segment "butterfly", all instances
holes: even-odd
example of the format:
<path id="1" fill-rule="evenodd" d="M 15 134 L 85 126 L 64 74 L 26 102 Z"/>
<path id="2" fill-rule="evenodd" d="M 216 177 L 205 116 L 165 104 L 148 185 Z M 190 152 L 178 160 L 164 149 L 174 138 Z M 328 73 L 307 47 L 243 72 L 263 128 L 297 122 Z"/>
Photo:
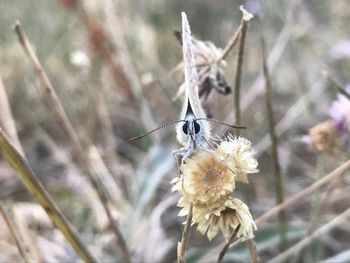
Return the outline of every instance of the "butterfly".
<path id="1" fill-rule="evenodd" d="M 182 148 L 181 148 L 172 152 L 180 164 L 186 161 L 196 149 L 209 150 L 208 146 L 211 135 L 211 129 L 209 121 L 221 124 L 226 125 L 232 128 L 245 128 L 245 126 L 237 125 L 231 125 L 212 119 L 208 118 L 201 104 L 198 92 L 197 75 L 192 44 L 191 30 L 187 18 L 186 14 L 182 11 L 182 45 L 184 65 L 185 85 L 185 96 L 181 114 L 180 120 L 175 120 L 164 124 L 159 127 L 148 132 L 140 136 L 131 138 L 127 141 L 133 141 L 144 137 L 160 129 L 169 125 L 177 124 L 176 129 L 177 136 L 176 137 L 179 143 L 182 144 Z"/>
<path id="2" fill-rule="evenodd" d="M 191 31 L 186 14 L 182 11 L 182 45 L 184 66 L 185 84 L 185 96 L 180 120 L 184 120 L 184 123 L 177 124 L 176 130 L 178 142 L 184 146 L 181 149 L 173 151 L 174 155 L 178 155 L 182 156 L 181 162 L 184 162 L 196 148 L 205 148 L 207 143 L 210 138 L 210 126 L 208 122 L 206 114 L 201 104 L 198 93 L 197 76 L 192 45 Z"/>

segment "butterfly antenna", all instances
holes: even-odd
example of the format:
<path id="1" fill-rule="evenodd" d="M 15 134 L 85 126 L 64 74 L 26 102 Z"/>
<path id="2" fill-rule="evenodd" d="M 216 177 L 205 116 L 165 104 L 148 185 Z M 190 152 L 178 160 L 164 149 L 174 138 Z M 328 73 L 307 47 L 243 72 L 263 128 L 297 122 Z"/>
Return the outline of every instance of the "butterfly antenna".
<path id="1" fill-rule="evenodd" d="M 199 118 L 195 120 L 205 120 L 209 121 L 223 125 L 233 128 L 240 129 L 246 129 L 247 127 L 243 125 L 229 124 L 219 121 L 215 119 L 209 118 Z"/>
<path id="2" fill-rule="evenodd" d="M 169 122 L 165 123 L 162 125 L 150 131 L 149 131 L 142 135 L 128 139 L 128 143 L 129 142 L 133 141 L 138 140 L 148 135 L 165 127 L 171 125 L 181 122 L 185 122 L 185 120 L 176 120 Z"/>

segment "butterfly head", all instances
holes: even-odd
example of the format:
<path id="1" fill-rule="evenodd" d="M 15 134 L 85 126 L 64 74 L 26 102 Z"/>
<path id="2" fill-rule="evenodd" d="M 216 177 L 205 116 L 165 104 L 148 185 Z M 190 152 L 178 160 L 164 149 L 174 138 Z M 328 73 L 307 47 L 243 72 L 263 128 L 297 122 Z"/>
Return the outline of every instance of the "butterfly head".
<path id="1" fill-rule="evenodd" d="M 194 148 L 198 147 L 202 147 L 210 137 L 210 130 L 208 122 L 202 118 L 203 119 L 198 119 L 195 114 L 194 114 L 190 103 L 188 101 L 186 113 L 184 118 L 184 122 L 177 124 L 177 140 L 183 145 L 188 147 L 190 143 Z"/>

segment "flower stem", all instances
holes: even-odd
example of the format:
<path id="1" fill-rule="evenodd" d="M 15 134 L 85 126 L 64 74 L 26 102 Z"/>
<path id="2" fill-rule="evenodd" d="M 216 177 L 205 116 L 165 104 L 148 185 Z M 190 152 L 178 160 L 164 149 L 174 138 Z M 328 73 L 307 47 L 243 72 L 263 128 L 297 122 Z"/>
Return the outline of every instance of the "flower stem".
<path id="1" fill-rule="evenodd" d="M 258 255 L 257 253 L 256 244 L 254 240 L 252 239 L 248 239 L 246 242 L 250 256 L 251 260 L 250 262 L 253 263 L 258 263 L 259 261 Z"/>
<path id="2" fill-rule="evenodd" d="M 268 119 L 269 130 L 272 147 L 272 159 L 274 171 L 275 183 L 275 188 L 276 200 L 277 204 L 281 204 L 284 200 L 284 195 L 283 182 L 280 170 L 279 158 L 278 151 L 278 140 L 276 135 L 274 125 L 275 127 L 275 119 L 273 110 L 272 91 L 269 73 L 266 61 L 265 41 L 262 36 L 263 70 L 265 81 L 265 97 Z M 284 248 L 286 245 L 286 221 L 284 211 L 280 211 L 278 217 L 281 243 L 281 247 Z"/>
<path id="3" fill-rule="evenodd" d="M 178 257 L 178 263 L 184 263 L 185 261 L 185 255 L 186 247 L 190 232 L 190 228 L 192 219 L 192 215 L 193 205 L 191 204 L 190 210 L 187 216 L 186 222 L 184 228 L 182 235 L 181 242 L 178 243 L 177 251 Z"/>
<path id="4" fill-rule="evenodd" d="M 219 256 L 217 262 L 218 263 L 220 263 L 227 252 L 230 246 L 233 242 L 234 241 L 241 226 L 241 224 L 239 224 L 236 228 L 234 232 L 232 234 L 230 238 L 226 243 L 219 254 Z"/>
<path id="5" fill-rule="evenodd" d="M 240 26 L 241 30 L 240 31 L 239 38 L 240 42 L 239 47 L 238 60 L 236 69 L 235 84 L 234 97 L 235 95 L 235 118 L 236 124 L 240 124 L 241 115 L 240 110 L 240 91 L 241 79 L 243 60 L 244 51 L 245 43 L 245 39 L 247 28 L 249 22 L 252 18 L 252 15 L 250 14 L 241 7 L 241 8 L 243 15 Z"/>

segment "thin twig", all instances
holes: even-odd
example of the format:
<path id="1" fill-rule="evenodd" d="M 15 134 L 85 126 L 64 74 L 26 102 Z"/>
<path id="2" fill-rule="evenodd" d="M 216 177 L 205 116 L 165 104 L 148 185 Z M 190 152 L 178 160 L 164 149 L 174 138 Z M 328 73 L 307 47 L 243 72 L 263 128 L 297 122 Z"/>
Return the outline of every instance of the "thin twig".
<path id="1" fill-rule="evenodd" d="M 269 129 L 270 137 L 272 145 L 271 144 L 272 155 L 273 169 L 275 180 L 275 196 L 277 204 L 281 204 L 284 199 L 284 187 L 280 169 L 278 149 L 278 141 L 275 130 L 275 120 L 273 108 L 272 94 L 272 90 L 270 78 L 269 71 L 266 61 L 266 50 L 264 37 L 262 37 L 262 46 L 263 66 L 263 70 L 265 81 L 265 99 L 267 111 Z M 281 244 L 282 248 L 286 246 L 286 222 L 285 215 L 282 210 L 279 214 L 279 228 Z"/>
<path id="2" fill-rule="evenodd" d="M 4 206 L 4 205 L 0 203 L 0 212 L 5 221 L 5 222 L 13 237 L 16 243 L 18 249 L 25 263 L 29 263 L 30 261 L 29 255 L 27 254 L 26 250 L 26 246 L 22 241 L 20 237 L 20 235 L 16 229 L 14 222 L 13 223 L 7 212 L 7 210 Z"/>
<path id="3" fill-rule="evenodd" d="M 350 99 L 350 94 L 344 89 L 342 84 L 340 82 L 330 75 L 330 73 L 326 71 L 323 71 L 322 74 L 324 78 L 332 84 L 338 92 L 345 96 L 349 101 Z"/>
<path id="4" fill-rule="evenodd" d="M 238 28 L 234 34 L 225 47 L 221 55 L 217 60 L 216 63 L 217 63 L 226 58 L 226 57 L 229 53 L 235 46 L 238 42 L 240 34 L 241 34 L 242 28 L 242 24 L 241 22 Z"/>
<path id="5" fill-rule="evenodd" d="M 229 239 L 225 244 L 219 254 L 218 258 L 217 263 L 221 263 L 221 262 L 223 258 L 227 252 L 231 244 L 233 244 L 234 241 L 237 236 L 237 234 L 241 226 L 241 224 L 240 224 L 236 227 L 235 231 L 234 231 Z"/>
<path id="6" fill-rule="evenodd" d="M 302 200 L 305 200 L 305 197 L 311 194 L 318 189 L 323 186 L 329 183 L 333 180 L 339 177 L 346 171 L 350 169 L 350 160 L 348 160 L 328 174 L 322 178 L 312 184 L 306 188 L 295 194 L 287 199 L 281 204 L 274 207 L 261 216 L 255 221 L 258 226 L 264 223 L 276 214 L 288 208 Z"/>
<path id="7" fill-rule="evenodd" d="M 187 242 L 189 237 L 191 224 L 192 218 L 193 205 L 191 204 L 189 212 L 187 216 L 186 222 L 184 228 L 182 235 L 181 242 L 179 242 L 177 247 L 178 263 L 184 263 L 185 261 L 185 255 Z"/>
<path id="8" fill-rule="evenodd" d="M 98 262 L 90 253 L 80 239 L 58 207 L 54 202 L 39 180 L 32 170 L 27 161 L 15 148 L 9 141 L 7 137 L 0 128 L 0 152 L 4 158 L 13 168 L 17 173 L 22 182 L 26 187 L 34 196 L 38 202 L 45 210 L 48 215 L 56 226 L 63 234 L 67 240 L 75 250 L 80 257 L 86 262 Z"/>
<path id="9" fill-rule="evenodd" d="M 240 41 L 238 57 L 237 68 L 236 68 L 234 96 L 235 96 L 235 122 L 236 124 L 240 124 L 241 115 L 240 112 L 240 95 L 241 75 L 242 71 L 243 59 L 245 43 L 245 39 L 247 28 L 249 22 L 253 17 L 253 15 L 249 13 L 241 6 L 240 9 L 242 11 L 243 15 L 241 22 L 241 26 L 242 28 L 240 34 Z"/>
<path id="10" fill-rule="evenodd" d="M 289 256 L 294 255 L 298 253 L 305 247 L 315 240 L 326 234 L 331 231 L 331 230 L 344 223 L 349 219 L 350 215 L 350 208 L 346 210 L 341 214 L 336 217 L 328 223 L 317 229 L 314 233 L 309 236 L 306 237 L 285 251 L 269 261 L 270 263 L 275 262 L 286 262 Z"/>
<path id="11" fill-rule="evenodd" d="M 108 205 L 108 199 L 105 193 L 101 187 L 95 176 L 95 172 L 90 165 L 89 160 L 84 151 L 77 134 L 68 118 L 60 101 L 48 77 L 36 55 L 23 30 L 19 21 L 15 23 L 14 29 L 18 37 L 20 43 L 24 51 L 32 63 L 46 93 L 54 111 L 57 116 L 59 121 L 67 134 L 77 155 L 78 161 L 84 173 L 87 175 L 90 182 L 94 187 L 103 206 L 111 227 L 117 239 L 120 248 L 123 254 L 125 262 L 130 262 L 130 255 L 125 241 L 119 229 L 119 227 L 113 218 L 112 214 Z"/>

